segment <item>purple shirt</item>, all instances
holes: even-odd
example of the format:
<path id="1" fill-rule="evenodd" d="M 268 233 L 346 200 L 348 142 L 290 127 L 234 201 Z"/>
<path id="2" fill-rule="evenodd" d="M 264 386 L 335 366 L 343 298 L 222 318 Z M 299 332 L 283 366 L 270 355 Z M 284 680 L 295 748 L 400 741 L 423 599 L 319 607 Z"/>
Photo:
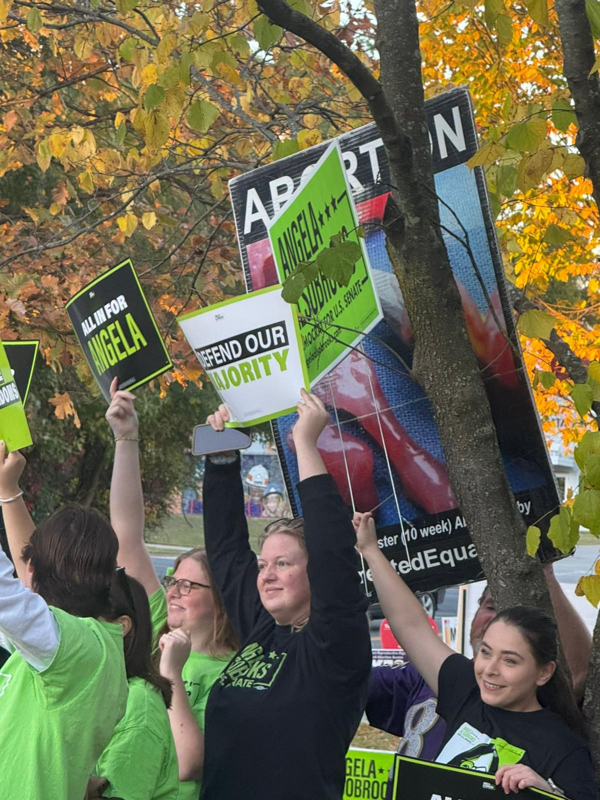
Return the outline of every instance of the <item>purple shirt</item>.
<path id="1" fill-rule="evenodd" d="M 446 729 L 446 723 L 437 713 L 437 699 L 433 692 L 411 664 L 396 667 L 374 667 L 371 672 L 366 713 L 370 725 L 402 738 L 397 752 L 406 756 L 432 761 L 437 757 L 442 745 Z"/>

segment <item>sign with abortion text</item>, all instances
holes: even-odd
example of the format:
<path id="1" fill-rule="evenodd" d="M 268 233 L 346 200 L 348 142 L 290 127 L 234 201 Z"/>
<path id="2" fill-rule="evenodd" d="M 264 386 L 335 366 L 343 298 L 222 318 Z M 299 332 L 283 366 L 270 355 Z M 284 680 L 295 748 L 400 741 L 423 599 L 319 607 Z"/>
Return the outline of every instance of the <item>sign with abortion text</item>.
<path id="1" fill-rule="evenodd" d="M 32 441 L 22 401 L 3 344 L 0 342 L 0 439 L 4 439 L 9 452 L 31 445 Z"/>

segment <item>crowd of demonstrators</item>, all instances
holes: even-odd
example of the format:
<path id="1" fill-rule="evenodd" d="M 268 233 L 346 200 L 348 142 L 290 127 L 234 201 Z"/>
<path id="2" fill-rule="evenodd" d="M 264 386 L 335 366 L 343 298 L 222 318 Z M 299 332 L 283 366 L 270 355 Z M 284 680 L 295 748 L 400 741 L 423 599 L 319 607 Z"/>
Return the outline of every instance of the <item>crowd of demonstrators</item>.
<path id="1" fill-rule="evenodd" d="M 94 509 L 62 508 L 35 530 L 18 485 L 26 460 L 18 451 L 7 456 L 3 441 L 0 445 L 0 491 L 7 537 L 13 554 L 18 577 L 13 576 L 13 565 L 4 552 L 0 552 L 0 638 L 3 646 L 13 653 L 2 667 L 0 691 L 0 745 L 4 759 L 0 775 L 0 798 L 59 798 L 81 800 L 85 796 L 90 775 L 126 709 L 127 685 L 123 653 L 123 626 L 103 621 L 111 616 L 110 593 L 116 575 L 118 541 L 108 522 Z"/>
<path id="2" fill-rule="evenodd" d="M 595 799 L 594 777 L 581 716 L 559 667 L 557 625 L 540 610 L 521 606 L 497 612 L 486 589 L 470 630 L 474 661 L 451 651 L 432 630 L 418 600 L 380 551 L 372 515 L 355 515 L 354 524 L 318 451 L 317 440 L 330 419 L 320 399 L 303 391 L 293 432 L 304 518 L 272 520 L 262 534 L 258 558 L 250 547 L 238 452 L 207 456 L 203 498 L 206 551 L 198 547 L 180 556 L 161 586 L 144 542 L 144 511 L 139 456 L 139 433 L 133 393 L 118 390 L 114 381 L 107 416 L 116 444 L 110 495 L 110 523 L 94 510 L 68 506 L 35 529 L 18 485 L 26 460 L 0 443 L 0 500 L 12 562 L 0 547 L 0 646 L 11 652 L 0 673 L 0 742 L 5 759 L 0 776 L 0 797 L 149 800 L 342 800 L 346 754 L 365 708 L 371 724 L 401 736 L 400 754 L 491 773 L 507 794 L 531 787 L 579 800 Z M 366 598 L 360 585 L 357 548 L 367 560 L 385 616 L 411 662 L 406 667 L 372 669 Z M 592 640 L 557 582 L 550 566 L 545 572 L 576 694 L 581 699 Z M 207 421 L 219 432 L 230 419 L 222 405 Z"/>
<path id="3" fill-rule="evenodd" d="M 239 455 L 207 457 L 203 497 L 205 540 L 212 572 L 221 590 L 228 613 L 241 639 L 241 649 L 215 683 L 206 708 L 206 744 L 202 800 L 231 800 L 235 798 L 256 798 L 262 800 L 341 800 L 345 776 L 345 755 L 363 714 L 371 662 L 371 649 L 366 611 L 367 601 L 360 584 L 355 534 L 349 514 L 318 452 L 316 441 L 330 419 L 321 401 L 303 391 L 293 435 L 300 479 L 298 486 L 304 519 L 275 521 L 266 527 L 258 560 L 249 546 Z M 217 431 L 229 418 L 224 406 L 208 420 Z"/>
<path id="4" fill-rule="evenodd" d="M 153 626 L 157 642 L 160 674 L 172 683 L 172 701 L 168 712 L 179 765 L 179 800 L 198 800 L 204 760 L 204 716 L 208 696 L 214 683 L 237 649 L 237 638 L 226 616 L 218 589 L 214 583 L 204 552 L 197 548 L 177 558 L 173 575 L 166 578 L 161 586 L 144 541 L 144 511 L 139 459 L 139 434 L 133 394 L 125 391 L 116 391 L 116 380 L 111 388 L 112 401 L 106 416 L 115 437 L 115 453 L 110 495 L 110 517 L 119 542 L 118 563 L 141 583 L 149 597 Z"/>
<path id="5" fill-rule="evenodd" d="M 572 800 L 593 800 L 596 796 L 591 756 L 583 735 L 583 721 L 558 662 L 558 637 L 555 623 L 539 609 L 522 606 L 506 609 L 492 617 L 483 630 L 474 661 L 452 651 L 432 630 L 419 602 L 379 549 L 374 522 L 370 514 L 355 517 L 359 548 L 369 565 L 382 607 L 394 634 L 401 643 L 411 662 L 437 698 L 437 712 L 447 725 L 436 762 L 494 773 L 498 784 L 508 793 L 530 787 L 564 794 Z"/>
<path id="6" fill-rule="evenodd" d="M 437 698 L 425 680 L 409 661 L 399 667 L 374 667 L 371 674 L 366 712 L 369 724 L 401 738 L 397 752 L 406 756 L 434 761 L 442 745 L 446 730 L 446 722 L 437 714 Z M 561 643 L 572 677 L 574 694 L 577 701 L 582 702 L 592 644 L 592 638 L 585 625 L 564 593 L 554 573 L 553 567 L 550 563 L 543 568 L 555 612 Z M 478 651 L 486 628 L 497 614 L 490 590 L 486 586 L 479 600 L 478 609 L 472 620 L 469 639 L 473 654 Z"/>

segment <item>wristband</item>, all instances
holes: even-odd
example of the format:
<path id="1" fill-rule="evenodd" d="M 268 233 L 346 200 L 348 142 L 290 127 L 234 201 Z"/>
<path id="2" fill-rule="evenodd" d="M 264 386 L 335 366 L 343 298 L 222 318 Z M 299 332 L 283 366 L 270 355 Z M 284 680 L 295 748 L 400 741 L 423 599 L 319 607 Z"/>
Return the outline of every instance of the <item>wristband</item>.
<path id="1" fill-rule="evenodd" d="M 23 496 L 23 490 L 20 490 L 15 496 L 8 498 L 1 498 L 0 496 L 0 503 L 10 503 L 15 501 L 21 497 Z"/>
<path id="2" fill-rule="evenodd" d="M 121 437 L 115 437 L 114 442 L 120 441 L 126 441 L 139 442 L 139 438 L 137 437 L 130 437 L 125 436 Z"/>

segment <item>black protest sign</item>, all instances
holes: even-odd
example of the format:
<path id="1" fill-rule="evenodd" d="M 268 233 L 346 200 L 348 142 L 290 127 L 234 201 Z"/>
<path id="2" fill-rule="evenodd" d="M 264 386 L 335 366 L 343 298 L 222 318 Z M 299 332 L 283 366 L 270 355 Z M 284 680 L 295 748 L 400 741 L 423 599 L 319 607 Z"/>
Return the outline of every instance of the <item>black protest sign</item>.
<path id="1" fill-rule="evenodd" d="M 39 341 L 17 341 L 3 342 L 5 350 L 22 403 L 25 404 L 29 390 L 35 366 L 39 343 Z"/>
<path id="2" fill-rule="evenodd" d="M 393 796 L 393 800 L 495 800 L 506 799 L 506 795 L 500 787 L 496 786 L 494 776 L 476 771 L 466 770 L 435 763 L 421 761 L 403 756 L 396 756 Z M 535 789 L 523 789 L 518 792 L 518 800 L 540 800 L 540 798 L 555 798 L 555 795 Z"/>
<path id="3" fill-rule="evenodd" d="M 106 400 L 110 402 L 110 386 L 113 378 L 118 377 L 118 389 L 135 389 L 171 368 L 172 364 L 167 351 L 130 260 L 128 259 L 100 276 L 89 284 L 68 301 L 66 308 L 87 360 Z"/>

